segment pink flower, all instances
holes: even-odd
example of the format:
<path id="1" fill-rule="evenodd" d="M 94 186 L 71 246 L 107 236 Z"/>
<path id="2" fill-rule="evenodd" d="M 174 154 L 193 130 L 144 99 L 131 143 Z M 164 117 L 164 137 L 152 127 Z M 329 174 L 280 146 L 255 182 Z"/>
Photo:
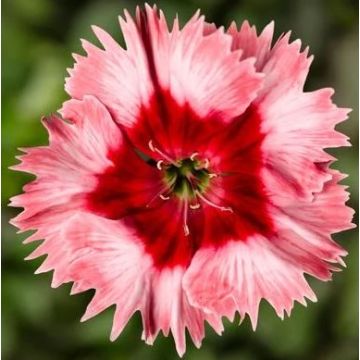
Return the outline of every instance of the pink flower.
<path id="1" fill-rule="evenodd" d="M 205 22 L 198 12 L 181 30 L 176 18 L 170 31 L 162 13 L 146 5 L 144 12 L 138 9 L 134 21 L 127 12 L 120 22 L 126 43 L 126 51 L 100 28 L 93 28 L 104 49 L 83 41 L 86 56 L 73 55 L 77 61 L 66 82 L 66 89 L 73 99 L 66 102 L 61 109 L 62 118 L 55 115 L 42 119 L 50 138 L 48 146 L 22 149 L 21 162 L 14 169 L 35 174 L 38 178 L 24 187 L 24 194 L 12 198 L 12 205 L 26 209 L 11 222 L 22 231 L 37 229 L 25 242 L 45 239 L 27 259 L 48 255 L 36 273 L 54 270 L 52 287 L 73 281 L 72 294 L 95 288 L 95 294 L 82 319 L 89 319 L 111 305 L 116 304 L 111 339 L 116 339 L 136 310 L 142 312 L 143 338 L 150 345 L 161 330 L 166 337 L 172 331 L 178 353 L 185 353 L 185 326 L 198 348 L 203 340 L 205 319 L 219 334 L 223 331 L 222 315 L 234 320 L 235 311 L 243 317 L 248 314 L 255 329 L 260 299 L 267 300 L 281 318 L 290 313 L 295 300 L 306 305 L 305 297 L 316 302 L 316 297 L 304 277 L 304 272 L 327 282 L 347 252 L 332 240 L 331 234 L 350 228 L 353 211 L 345 205 L 348 195 L 344 186 L 337 183 L 345 176 L 329 167 L 335 159 L 323 149 L 349 145 L 345 136 L 334 130 L 336 124 L 346 119 L 349 109 L 337 108 L 331 101 L 332 89 L 304 92 L 303 87 L 312 58 L 300 50 L 300 41 L 289 42 L 290 33 L 281 36 L 272 47 L 273 26 L 271 22 L 260 35 L 245 21 L 239 31 L 233 23 L 227 31 Z"/>

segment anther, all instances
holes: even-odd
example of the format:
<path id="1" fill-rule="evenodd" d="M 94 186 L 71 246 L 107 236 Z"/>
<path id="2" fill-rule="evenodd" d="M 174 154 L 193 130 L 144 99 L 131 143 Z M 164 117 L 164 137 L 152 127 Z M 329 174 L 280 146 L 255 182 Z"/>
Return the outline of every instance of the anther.
<path id="1" fill-rule="evenodd" d="M 151 151 L 156 152 L 155 148 L 154 148 L 152 140 L 150 140 L 148 144 L 149 147 Z"/>
<path id="2" fill-rule="evenodd" d="M 210 163 L 208 159 L 206 158 L 204 161 L 204 168 L 207 169 L 208 168 Z"/>
<path id="3" fill-rule="evenodd" d="M 168 196 L 166 196 L 162 194 L 160 194 L 159 197 L 163 200 L 168 200 L 171 198 Z"/>
<path id="4" fill-rule="evenodd" d="M 156 167 L 160 170 L 162 170 L 162 166 L 163 160 L 159 160 L 156 164 Z"/>
<path id="5" fill-rule="evenodd" d="M 184 235 L 187 236 L 191 233 L 190 232 L 187 224 L 184 224 Z"/>
<path id="6" fill-rule="evenodd" d="M 209 173 L 208 175 L 210 179 L 213 178 L 217 177 L 218 175 L 214 173 Z"/>
<path id="7" fill-rule="evenodd" d="M 183 209 L 183 223 L 184 235 L 187 236 L 190 234 L 189 228 L 187 224 L 188 212 L 188 202 L 186 199 L 183 204 L 184 208 Z"/>
<path id="8" fill-rule="evenodd" d="M 199 209 L 200 208 L 200 204 L 198 202 L 197 204 L 193 204 L 189 206 L 190 208 L 196 210 L 194 209 Z"/>
<path id="9" fill-rule="evenodd" d="M 190 157 L 190 160 L 194 161 L 196 156 L 198 156 L 198 152 L 194 152 Z"/>

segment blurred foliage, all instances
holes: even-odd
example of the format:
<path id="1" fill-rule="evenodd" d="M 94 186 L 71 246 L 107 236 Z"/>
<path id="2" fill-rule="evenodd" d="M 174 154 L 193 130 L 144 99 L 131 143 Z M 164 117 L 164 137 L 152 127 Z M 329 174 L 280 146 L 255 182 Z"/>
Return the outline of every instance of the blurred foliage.
<path id="1" fill-rule="evenodd" d="M 177 359 L 171 338 L 159 337 L 152 348 L 140 341 L 141 326 L 139 315 L 132 319 L 119 339 L 111 344 L 108 339 L 113 308 L 82 325 L 79 320 L 92 293 L 87 293 L 73 297 L 69 296 L 70 285 L 65 285 L 55 291 L 49 287 L 51 274 L 33 276 L 32 272 L 40 265 L 41 259 L 29 263 L 22 260 L 35 245 L 21 245 L 24 235 L 18 235 L 7 221 L 18 211 L 6 207 L 9 197 L 20 192 L 24 183 L 31 179 L 30 175 L 11 172 L 6 168 L 16 162 L 17 147 L 45 144 L 47 140 L 39 120 L 42 115 L 57 110 L 66 97 L 63 87 L 66 68 L 72 66 L 71 52 L 81 52 L 79 38 L 96 41 L 90 29 L 91 24 L 102 26 L 122 42 L 116 16 L 125 8 L 134 11 L 135 3 L 129 0 L 106 1 L 102 0 L 71 1 L 33 0 L 3 0 L 2 59 L 3 63 L 2 84 L 2 166 L 3 242 L 2 343 L 4 360 L 68 360 Z M 177 12 L 183 23 L 199 7 L 209 20 L 219 25 L 228 25 L 233 18 L 239 23 L 246 18 L 260 29 L 271 20 L 276 20 L 276 35 L 291 29 L 295 38 L 301 38 L 304 44 L 309 45 L 315 58 L 307 85 L 308 90 L 329 86 L 336 89 L 335 101 L 341 106 L 354 108 L 349 120 L 338 127 L 351 137 L 353 147 L 333 152 L 340 160 L 334 165 L 350 175 L 344 182 L 350 186 L 352 207 L 358 210 L 358 171 L 357 167 L 358 139 L 358 75 L 357 2 L 348 0 L 253 0 L 239 1 L 217 0 L 158 1 L 170 20 Z M 358 253 L 357 230 L 335 236 L 348 251 L 347 266 L 343 273 L 335 274 L 333 283 L 324 283 L 310 279 L 320 301 L 305 308 L 297 304 L 290 319 L 280 321 L 267 303 L 262 303 L 258 330 L 254 333 L 247 318 L 241 326 L 226 322 L 226 333 L 220 338 L 209 328 L 201 350 L 189 344 L 185 359 L 194 360 L 259 360 L 284 359 L 349 360 L 358 359 L 358 311 L 357 282 L 358 266 L 357 257 Z"/>

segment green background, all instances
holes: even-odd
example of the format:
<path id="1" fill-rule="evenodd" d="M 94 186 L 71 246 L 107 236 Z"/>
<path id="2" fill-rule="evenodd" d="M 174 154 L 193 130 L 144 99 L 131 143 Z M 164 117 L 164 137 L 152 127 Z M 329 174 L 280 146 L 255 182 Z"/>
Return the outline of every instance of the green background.
<path id="1" fill-rule="evenodd" d="M 113 309 L 109 309 L 92 320 L 81 324 L 79 320 L 92 293 L 69 296 L 70 284 L 65 285 L 55 290 L 50 288 L 50 274 L 32 275 L 42 259 L 24 263 L 23 258 L 33 250 L 34 245 L 21 245 L 24 235 L 18 235 L 8 222 L 19 210 L 6 207 L 9 197 L 18 193 L 31 176 L 9 171 L 7 167 L 15 163 L 16 147 L 47 144 L 46 134 L 39 121 L 40 117 L 56 110 L 67 97 L 63 88 L 66 68 L 72 66 L 71 52 L 81 52 L 79 38 L 95 39 L 90 29 L 91 24 L 102 26 L 121 41 L 117 18 L 124 8 L 134 11 L 135 3 L 128 1 L 3 0 L 2 71 L 2 202 L 3 206 L 2 277 L 2 351 L 4 360 L 64 360 L 177 359 L 172 339 L 159 337 L 152 348 L 140 341 L 140 319 L 138 315 L 132 319 L 119 339 L 113 344 L 108 340 Z M 209 21 L 215 21 L 217 25 L 228 25 L 233 18 L 239 23 L 246 18 L 260 29 L 271 20 L 276 21 L 276 35 L 288 30 L 293 30 L 293 39 L 301 38 L 315 56 L 306 88 L 310 91 L 327 85 L 336 89 L 335 101 L 340 106 L 354 108 L 349 120 L 338 128 L 351 137 L 353 147 L 334 151 L 340 160 L 334 166 L 351 175 L 343 182 L 350 186 L 351 195 L 350 206 L 358 208 L 357 166 L 358 140 L 358 38 L 357 2 L 342 0 L 308 0 L 286 1 L 275 0 L 259 1 L 184 0 L 180 1 L 158 1 L 159 5 L 170 20 L 177 11 L 182 22 L 188 19 L 197 8 L 201 8 Z M 224 360 L 301 359 L 351 360 L 358 358 L 358 299 L 357 295 L 358 253 L 357 229 L 335 237 L 349 251 L 346 270 L 334 275 L 334 281 L 329 284 L 310 279 L 319 299 L 318 303 L 310 303 L 307 308 L 297 304 L 290 319 L 280 320 L 266 302 L 261 305 L 258 330 L 254 333 L 247 318 L 241 326 L 227 322 L 225 334 L 220 338 L 209 328 L 202 347 L 199 351 L 189 342 L 185 359 L 207 360 L 218 359 Z"/>

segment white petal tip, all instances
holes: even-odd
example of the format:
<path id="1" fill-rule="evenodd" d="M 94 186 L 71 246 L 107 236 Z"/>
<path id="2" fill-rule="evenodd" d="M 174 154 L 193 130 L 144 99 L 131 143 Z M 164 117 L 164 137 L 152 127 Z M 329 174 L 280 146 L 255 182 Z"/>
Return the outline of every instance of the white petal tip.
<path id="1" fill-rule="evenodd" d="M 90 319 L 97 315 L 100 312 L 95 312 L 91 310 L 88 307 L 87 309 L 83 315 L 80 320 L 80 322 L 85 322 Z"/>
<path id="2" fill-rule="evenodd" d="M 51 288 L 55 289 L 59 287 L 62 283 L 63 282 L 57 281 L 53 281 L 50 286 L 51 286 Z"/>

